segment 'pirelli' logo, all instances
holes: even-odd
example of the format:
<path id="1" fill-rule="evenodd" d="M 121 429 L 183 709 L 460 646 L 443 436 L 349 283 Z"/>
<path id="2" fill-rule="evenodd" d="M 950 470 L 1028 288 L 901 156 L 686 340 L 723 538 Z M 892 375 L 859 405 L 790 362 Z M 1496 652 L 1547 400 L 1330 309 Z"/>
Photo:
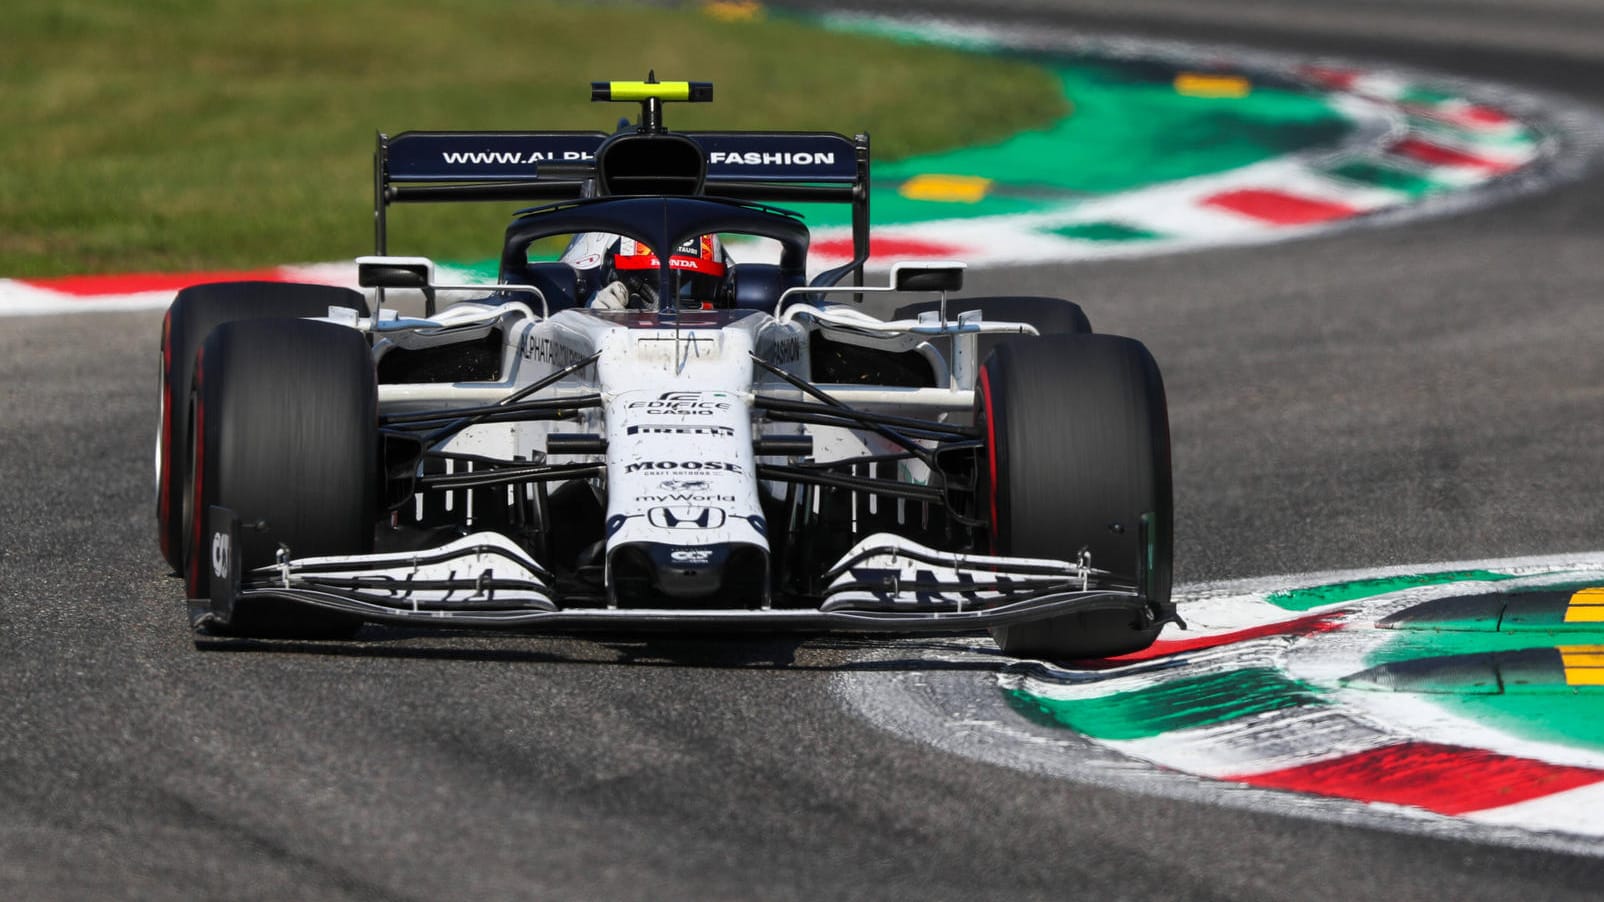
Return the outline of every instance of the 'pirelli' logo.
<path id="1" fill-rule="evenodd" d="M 733 437 L 735 433 L 733 427 L 721 426 L 712 426 L 661 424 L 646 424 L 627 426 L 627 434 L 632 435 L 655 434 L 704 435 L 728 437 Z"/>

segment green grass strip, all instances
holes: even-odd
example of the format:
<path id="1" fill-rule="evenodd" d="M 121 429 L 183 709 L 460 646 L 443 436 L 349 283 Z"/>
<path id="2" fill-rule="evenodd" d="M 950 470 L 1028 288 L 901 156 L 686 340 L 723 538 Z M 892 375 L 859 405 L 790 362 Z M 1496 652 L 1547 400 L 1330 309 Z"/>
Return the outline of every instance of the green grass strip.
<path id="1" fill-rule="evenodd" d="M 1070 700 L 1047 699 L 1018 689 L 1010 692 L 1011 702 L 1022 712 L 1040 722 L 1066 727 L 1087 736 L 1107 740 L 1128 740 L 1145 738 L 1179 730 L 1201 728 L 1277 710 L 1325 703 L 1320 693 L 1308 684 L 1290 679 L 1273 668 L 1249 668 L 1175 680 L 1127 693 L 1092 699 Z"/>
<path id="2" fill-rule="evenodd" d="M 153 0 L 136 4 L 66 0 L 12 0 L 0 31 L 0 231 L 0 276 L 245 267 L 348 258 L 372 250 L 372 152 L 374 133 L 421 129 L 610 129 L 639 110 L 630 104 L 591 104 L 587 85 L 592 80 L 644 78 L 651 67 L 661 78 L 713 80 L 715 103 L 670 105 L 666 119 L 676 129 L 818 129 L 872 133 L 877 161 L 994 141 L 1060 120 L 1068 109 L 1054 77 L 1032 64 L 939 47 L 900 44 L 878 37 L 825 32 L 810 24 L 773 18 L 728 22 L 708 17 L 695 4 L 680 8 L 605 3 L 384 0 L 314 3 L 303 0 Z M 392 249 L 468 261 L 493 255 L 515 203 L 395 207 Z"/>

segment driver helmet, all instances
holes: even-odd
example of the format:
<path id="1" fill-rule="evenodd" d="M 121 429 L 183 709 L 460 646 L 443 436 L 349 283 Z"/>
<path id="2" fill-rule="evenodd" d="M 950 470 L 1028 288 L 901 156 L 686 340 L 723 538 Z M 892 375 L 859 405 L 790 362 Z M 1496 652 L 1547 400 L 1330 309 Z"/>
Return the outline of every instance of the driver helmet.
<path id="1" fill-rule="evenodd" d="M 730 263 L 721 241 L 716 235 L 708 234 L 686 241 L 675 249 L 669 258 L 670 282 L 676 288 L 679 309 L 714 309 L 728 304 L 725 285 Z M 627 237 L 619 237 L 610 250 L 609 261 L 615 279 L 625 285 L 629 293 L 631 307 L 658 309 L 659 261 L 655 253 L 647 246 Z"/>

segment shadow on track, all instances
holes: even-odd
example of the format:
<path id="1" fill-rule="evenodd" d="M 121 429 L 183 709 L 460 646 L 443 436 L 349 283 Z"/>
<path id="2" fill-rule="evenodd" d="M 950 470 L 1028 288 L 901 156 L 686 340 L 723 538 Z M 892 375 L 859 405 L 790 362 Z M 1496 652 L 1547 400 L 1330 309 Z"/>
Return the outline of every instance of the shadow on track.
<path id="1" fill-rule="evenodd" d="M 519 635 L 474 633 L 455 630 L 427 632 L 368 626 L 357 641 L 270 640 L 201 635 L 195 638 L 196 649 L 207 652 L 290 654 L 369 658 L 548 664 L 612 665 L 736 670 L 765 669 L 830 672 L 897 672 L 902 671 L 997 672 L 1016 662 L 997 651 L 994 658 L 968 644 L 941 637 L 889 639 L 813 634 L 742 636 L 700 632 L 669 636 L 601 633 Z M 841 660 L 853 653 L 875 652 L 875 660 Z M 513 639 L 523 644 L 518 647 L 490 646 L 481 643 Z"/>

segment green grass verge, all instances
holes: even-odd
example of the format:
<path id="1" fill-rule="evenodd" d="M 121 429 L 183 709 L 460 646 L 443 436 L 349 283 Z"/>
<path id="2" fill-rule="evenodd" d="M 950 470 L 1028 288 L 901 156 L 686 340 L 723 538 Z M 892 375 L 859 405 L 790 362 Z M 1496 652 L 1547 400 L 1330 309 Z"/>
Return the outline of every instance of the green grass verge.
<path id="1" fill-rule="evenodd" d="M 143 0 L 139 4 L 81 0 L 12 0 L 0 42 L 0 277 L 244 267 L 346 258 L 371 251 L 371 150 L 374 132 L 427 129 L 609 128 L 633 106 L 589 104 L 588 81 L 615 78 L 694 78 L 717 83 L 717 103 L 671 106 L 667 122 L 675 128 L 782 128 L 872 132 L 879 160 L 1001 138 L 1066 113 L 1051 75 L 1030 65 L 864 36 L 823 33 L 804 23 L 778 19 L 719 21 L 695 6 L 666 9 L 608 3 L 378 0 L 329 3 L 303 0 Z M 492 256 L 511 206 L 430 206 L 399 209 L 392 222 L 392 250 L 461 258 Z"/>

